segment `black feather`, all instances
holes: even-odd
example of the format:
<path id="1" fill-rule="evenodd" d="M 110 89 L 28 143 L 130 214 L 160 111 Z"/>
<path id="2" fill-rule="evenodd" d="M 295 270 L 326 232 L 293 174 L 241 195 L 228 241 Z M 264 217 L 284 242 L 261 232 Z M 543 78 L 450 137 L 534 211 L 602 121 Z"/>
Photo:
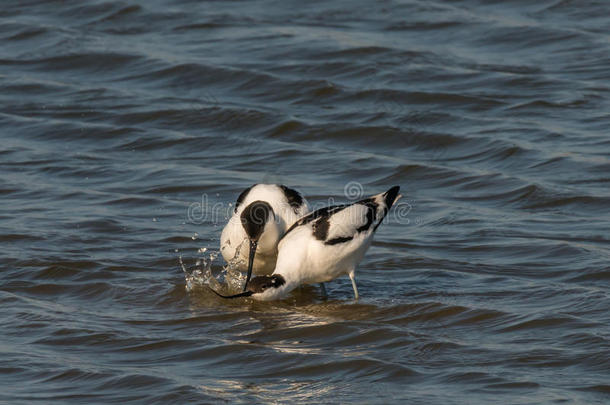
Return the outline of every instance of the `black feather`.
<path id="1" fill-rule="evenodd" d="M 293 189 L 287 187 L 283 185 L 279 185 L 283 192 L 290 206 L 292 207 L 295 214 L 297 213 L 299 208 L 303 205 L 303 198 L 299 192 Z"/>
<path id="2" fill-rule="evenodd" d="M 334 206 L 324 207 L 308 214 L 297 221 L 286 231 L 282 238 L 286 236 L 290 232 L 297 227 L 311 222 L 316 220 L 319 218 L 324 218 L 328 219 L 333 213 L 338 212 L 347 207 L 349 205 L 338 205 Z"/>
<path id="3" fill-rule="evenodd" d="M 333 245 L 350 241 L 354 238 L 352 237 L 337 237 L 324 242 L 324 244 L 329 245 Z"/>
<path id="4" fill-rule="evenodd" d="M 238 197 L 235 205 L 234 212 L 237 212 L 237 208 L 241 205 L 244 200 L 245 199 L 252 188 L 253 187 L 257 185 L 255 184 L 245 189 Z"/>

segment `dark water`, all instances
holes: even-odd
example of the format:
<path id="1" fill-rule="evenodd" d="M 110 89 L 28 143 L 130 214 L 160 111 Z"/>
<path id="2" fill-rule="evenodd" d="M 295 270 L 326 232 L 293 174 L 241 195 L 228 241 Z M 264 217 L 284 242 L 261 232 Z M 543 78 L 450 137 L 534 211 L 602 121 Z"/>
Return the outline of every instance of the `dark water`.
<path id="1" fill-rule="evenodd" d="M 472 404 L 608 403 L 610 397 L 610 4 L 605 1 L 298 1 L 217 2 L 195 1 L 33 1 L 5 2 L 0 12 L 0 307 L 0 403 L 353 403 Z M 354 304 L 348 277 L 328 284 L 329 301 L 322 300 L 316 287 L 306 287 L 284 302 L 221 301 L 201 287 L 187 293 L 180 257 L 186 269 L 222 271 L 222 259 L 213 259 L 227 211 L 241 189 L 255 182 L 279 182 L 300 188 L 313 204 L 349 201 L 344 192 L 376 193 L 401 184 L 403 209 L 381 227 L 357 274 L 362 299 Z"/>

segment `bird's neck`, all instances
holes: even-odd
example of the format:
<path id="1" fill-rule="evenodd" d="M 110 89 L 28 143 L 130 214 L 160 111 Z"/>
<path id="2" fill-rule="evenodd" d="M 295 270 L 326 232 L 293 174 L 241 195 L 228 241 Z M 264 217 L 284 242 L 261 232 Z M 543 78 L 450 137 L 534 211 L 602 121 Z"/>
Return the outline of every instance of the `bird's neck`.
<path id="1" fill-rule="evenodd" d="M 258 242 L 259 251 L 264 252 L 268 254 L 272 252 L 277 252 L 277 245 L 282 233 L 278 223 L 272 220 L 268 222 L 265 226 L 264 231 L 261 236 Z"/>

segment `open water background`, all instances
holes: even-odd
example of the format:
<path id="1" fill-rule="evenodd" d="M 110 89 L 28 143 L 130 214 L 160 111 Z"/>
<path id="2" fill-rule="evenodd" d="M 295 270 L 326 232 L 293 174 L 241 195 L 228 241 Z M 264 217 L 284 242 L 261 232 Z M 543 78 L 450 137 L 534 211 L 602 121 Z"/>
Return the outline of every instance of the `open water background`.
<path id="1" fill-rule="evenodd" d="M 605 1 L 304 1 L 28 0 L 3 2 L 0 14 L 0 402 L 8 404 L 55 403 L 341 403 L 478 404 L 606 403 L 610 402 L 610 5 Z M 284 302 L 221 301 L 203 287 L 187 292 L 183 268 L 222 270 L 223 260 L 213 258 L 229 206 L 243 188 L 257 182 L 279 182 L 300 189 L 313 205 L 349 201 L 355 194 L 375 194 L 399 183 L 405 208 L 383 225 L 357 274 L 362 299 L 355 304 L 348 277 L 328 284 L 329 300 L 322 300 L 316 287 L 306 287 Z"/>

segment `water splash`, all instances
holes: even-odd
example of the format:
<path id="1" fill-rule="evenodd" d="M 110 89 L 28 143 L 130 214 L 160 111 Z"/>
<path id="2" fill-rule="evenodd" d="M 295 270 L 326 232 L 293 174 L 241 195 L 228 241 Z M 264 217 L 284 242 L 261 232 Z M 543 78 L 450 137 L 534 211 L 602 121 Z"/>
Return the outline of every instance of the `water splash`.
<path id="1" fill-rule="evenodd" d="M 202 248 L 197 251 L 203 256 L 197 258 L 194 265 L 189 268 L 185 264 L 181 255 L 178 256 L 179 263 L 185 275 L 185 289 L 189 292 L 198 287 L 201 287 L 207 285 L 214 287 L 218 287 L 218 282 L 212 272 L 212 265 L 218 256 L 218 252 L 212 251 L 206 254 L 208 248 Z"/>
<path id="2" fill-rule="evenodd" d="M 216 266 L 216 260 L 220 255 L 220 251 L 210 251 L 205 247 L 201 248 L 197 251 L 201 256 L 197 257 L 193 265 L 187 266 L 184 261 L 182 255 L 178 255 L 178 260 L 185 277 L 185 288 L 188 293 L 203 287 L 208 286 L 218 291 L 238 292 L 243 286 L 246 276 L 240 269 L 244 269 L 246 264 L 239 254 L 242 244 L 236 249 L 236 255 L 215 275 L 213 271 Z"/>
<path id="3" fill-rule="evenodd" d="M 241 289 L 245 281 L 246 275 L 239 269 L 246 269 L 247 264 L 243 258 L 239 255 L 241 250 L 244 245 L 245 240 L 236 248 L 234 256 L 227 264 L 223 269 L 222 274 L 223 278 L 226 283 L 229 290 L 232 291 L 237 291 Z"/>

